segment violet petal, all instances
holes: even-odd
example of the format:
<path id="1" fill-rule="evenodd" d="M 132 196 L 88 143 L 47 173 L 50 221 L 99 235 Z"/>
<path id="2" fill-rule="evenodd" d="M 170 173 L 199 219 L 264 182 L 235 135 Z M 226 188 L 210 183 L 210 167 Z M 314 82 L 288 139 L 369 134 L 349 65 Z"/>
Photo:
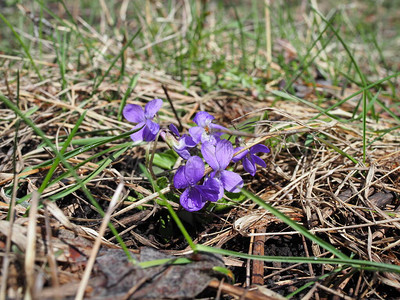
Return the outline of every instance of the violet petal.
<path id="1" fill-rule="evenodd" d="M 189 151 L 186 149 L 180 149 L 174 148 L 175 152 L 181 157 L 186 160 L 190 158 L 190 156 L 191 156 Z"/>
<path id="2" fill-rule="evenodd" d="M 240 175 L 234 172 L 225 170 L 221 172 L 221 177 L 220 179 L 223 184 L 225 190 L 235 193 L 240 192 L 239 188 L 243 187 L 243 180 Z"/>
<path id="3" fill-rule="evenodd" d="M 204 132 L 205 131 L 204 128 L 197 126 L 196 127 L 192 127 L 189 129 L 189 133 L 193 139 L 196 144 L 200 142 L 201 142 L 202 135 Z"/>
<path id="4" fill-rule="evenodd" d="M 259 156 L 253 155 L 252 154 L 252 158 L 254 162 L 262 167 L 266 167 L 266 165 L 265 161 L 258 157 Z"/>
<path id="5" fill-rule="evenodd" d="M 202 135 L 201 140 L 202 143 L 207 142 L 211 143 L 212 145 L 216 145 L 216 144 L 219 140 L 220 139 L 216 136 L 207 134 L 205 131 Z"/>
<path id="6" fill-rule="evenodd" d="M 212 178 L 208 178 L 204 183 L 203 185 L 199 186 L 197 186 L 197 188 L 200 192 L 205 200 L 213 202 L 215 202 L 219 200 L 219 194 L 220 184 L 218 180 Z"/>
<path id="7" fill-rule="evenodd" d="M 184 166 L 180 166 L 176 172 L 173 181 L 174 186 L 176 189 L 180 189 L 187 188 L 189 185 L 189 183 L 186 178 L 185 173 L 185 168 Z"/>
<path id="8" fill-rule="evenodd" d="M 224 170 L 229 164 L 232 158 L 233 154 L 233 147 L 231 143 L 227 140 L 220 140 L 216 145 L 215 151 L 215 155 L 216 159 L 218 162 L 219 166 L 219 170 Z"/>
<path id="9" fill-rule="evenodd" d="M 154 99 L 146 104 L 144 111 L 144 114 L 147 119 L 152 119 L 162 106 L 163 102 L 161 99 Z"/>
<path id="10" fill-rule="evenodd" d="M 184 141 L 186 145 L 187 146 L 191 148 L 196 146 L 197 144 L 193 139 L 193 138 L 186 134 L 185 133 L 182 137 L 182 138 Z"/>
<path id="11" fill-rule="evenodd" d="M 180 202 L 182 206 L 186 210 L 190 212 L 197 211 L 204 207 L 205 203 L 202 198 L 201 194 L 195 188 L 191 188 L 189 187 L 184 191 L 180 197 Z"/>
<path id="12" fill-rule="evenodd" d="M 144 112 L 141 106 L 134 104 L 127 104 L 124 108 L 123 110 L 123 114 L 124 118 L 130 122 L 135 123 L 140 123 L 145 121 L 145 117 Z"/>
<path id="13" fill-rule="evenodd" d="M 269 153 L 270 151 L 270 149 L 266 146 L 261 144 L 257 144 L 250 148 L 250 153 L 253 154 L 261 152 L 265 153 Z"/>
<path id="14" fill-rule="evenodd" d="M 143 135 L 145 127 L 145 123 L 143 121 L 142 123 L 138 123 L 132 130 L 136 130 L 140 128 L 142 128 L 141 129 L 134 133 L 130 135 L 130 136 L 133 141 L 138 142 L 143 141 L 144 139 Z"/>
<path id="15" fill-rule="evenodd" d="M 227 130 L 227 128 L 223 126 L 216 124 L 211 124 L 213 123 L 209 124 L 209 126 L 211 130 L 211 134 L 216 137 L 219 137 L 224 134 L 223 130 Z"/>
<path id="16" fill-rule="evenodd" d="M 243 160 L 243 166 L 245 170 L 253 176 L 255 175 L 256 171 L 256 167 L 254 162 L 251 156 L 250 155 L 250 159 L 247 155 Z"/>
<path id="17" fill-rule="evenodd" d="M 197 145 L 196 144 L 192 139 L 192 138 L 186 135 L 183 135 L 178 142 L 177 145 L 175 143 L 174 149 L 177 153 L 179 155 L 183 158 L 187 160 L 190 156 L 190 153 L 188 149 L 193 147 Z"/>
<path id="18" fill-rule="evenodd" d="M 249 153 L 249 150 L 246 150 L 244 151 L 239 154 L 235 156 L 233 156 L 232 161 L 236 163 L 237 162 L 239 161 Z M 235 153 L 239 152 L 240 150 L 244 148 L 245 147 L 237 147 L 234 152 Z"/>
<path id="19" fill-rule="evenodd" d="M 224 187 L 222 181 L 220 179 L 216 179 L 219 185 L 218 195 L 218 199 L 222 199 L 224 195 Z"/>
<path id="20" fill-rule="evenodd" d="M 149 130 L 150 131 L 154 134 L 157 134 L 160 128 L 160 125 L 155 122 L 154 122 L 149 119 L 147 119 L 146 122 L 146 126 Z"/>
<path id="21" fill-rule="evenodd" d="M 146 126 L 143 129 L 143 140 L 148 142 L 150 141 L 154 141 L 155 139 L 157 134 L 153 133 L 149 128 L 150 127 Z"/>
<path id="22" fill-rule="evenodd" d="M 201 111 L 197 113 L 193 119 L 193 120 L 198 126 L 202 127 L 206 127 L 214 118 L 213 116 L 206 112 L 202 111 Z"/>
<path id="23" fill-rule="evenodd" d="M 196 184 L 197 182 L 201 180 L 204 175 L 205 168 L 203 160 L 199 157 L 197 156 L 193 156 L 188 159 L 188 160 L 185 166 L 185 175 L 186 179 L 189 183 L 192 186 Z"/>
<path id="24" fill-rule="evenodd" d="M 178 131 L 177 127 L 173 124 L 172 123 L 169 125 L 169 129 L 178 137 L 180 137 L 179 131 Z"/>
<path id="25" fill-rule="evenodd" d="M 201 151 L 203 156 L 205 160 L 210 166 L 213 170 L 219 170 L 219 164 L 216 155 L 216 153 L 215 146 L 211 144 L 213 143 L 207 142 L 206 142 L 202 144 Z"/>

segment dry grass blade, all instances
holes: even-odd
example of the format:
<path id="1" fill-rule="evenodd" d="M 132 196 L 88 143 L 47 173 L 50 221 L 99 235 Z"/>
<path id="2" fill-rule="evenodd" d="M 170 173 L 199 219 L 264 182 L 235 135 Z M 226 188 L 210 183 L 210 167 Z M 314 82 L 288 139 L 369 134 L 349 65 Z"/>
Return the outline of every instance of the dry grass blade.
<path id="1" fill-rule="evenodd" d="M 97 255 L 99 249 L 101 244 L 101 240 L 104 235 L 107 226 L 109 222 L 113 211 L 119 200 L 124 185 L 122 181 L 118 186 L 111 201 L 108 209 L 103 219 L 102 223 L 100 227 L 98 236 L 95 241 L 88 261 L 80 284 L 75 297 L 76 300 L 80 300 L 84 298 L 85 290 L 86 287 L 90 278 L 90 275 L 96 259 Z"/>
<path id="2" fill-rule="evenodd" d="M 279 300 L 286 299 L 278 294 L 272 292 L 268 293 L 269 292 L 264 292 L 264 293 L 257 290 L 248 290 L 228 284 L 223 282 L 219 282 L 218 280 L 212 280 L 209 285 L 211 287 L 215 289 L 219 289 L 223 292 L 230 295 L 235 296 L 240 298 L 238 299 L 267 300 Z"/>
<path id="3" fill-rule="evenodd" d="M 214 122 L 228 128 L 222 133 L 247 151 L 259 143 L 268 146 L 272 152 L 260 156 L 268 165 L 264 168 L 258 167 L 255 178 L 247 173 L 242 164 L 230 164 L 229 169 L 241 175 L 248 190 L 340 251 L 357 259 L 400 265 L 400 219 L 399 82 L 396 68 L 399 64 L 397 7 L 393 2 L 377 3 L 357 1 L 344 5 L 313 1 L 287 4 L 279 1 L 236 1 L 234 7 L 227 1 L 115 1 L 111 4 L 107 1 L 35 1 L 29 7 L 0 0 L 0 10 L 14 30 L 0 21 L 0 93 L 18 107 L 19 112 L 45 133 L 55 147 L 71 154 L 67 160 L 78 174 L 75 178 L 61 163 L 50 172 L 55 155 L 36 134 L 34 126 L 20 123 L 10 105 L 0 102 L 0 259 L 2 266 L 0 299 L 89 297 L 88 289 L 97 285 L 100 264 L 93 264 L 99 251 L 118 250 L 117 239 L 137 254 L 143 245 L 178 256 L 192 252 L 160 200 L 164 195 L 181 220 L 194 243 L 244 253 L 277 257 L 328 257 L 326 253 L 250 200 L 233 193 L 195 213 L 184 212 L 179 202 L 182 191 L 174 188 L 173 177 L 181 162 L 160 138 L 151 150 L 159 163 L 148 164 L 163 195 L 157 194 L 138 166 L 146 164 L 145 144 L 131 144 L 129 139 L 116 138 L 134 127 L 121 116 L 125 102 L 143 107 L 157 97 L 165 102 L 156 117 L 163 129 L 172 123 L 182 128 L 181 135 L 189 132 L 197 111 L 206 111 L 215 117 Z M 236 286 L 214 279 L 203 298 L 233 297 L 245 299 L 276 299 L 258 290 L 245 290 L 253 273 L 253 282 L 294 298 L 390 298 L 399 295 L 400 278 L 397 274 L 365 272 L 348 268 L 338 271 L 336 265 L 273 263 L 254 263 L 226 256 L 225 265 L 236 277 Z M 40 189 L 48 173 L 52 176 L 40 198 L 44 208 L 35 206 L 34 191 Z M 125 289 L 121 297 L 132 298 L 146 283 L 146 276 L 138 284 Z M 94 201 L 77 186 L 77 178 L 86 178 L 85 185 Z M 170 167 L 161 166 L 164 159 L 170 159 Z M 123 192 L 118 185 L 121 177 L 125 182 Z M 369 96 L 363 108 L 361 94 Z M 105 227 L 110 222 L 118 235 Z M 98 209 L 108 210 L 104 220 Z M 112 284 L 121 284 L 121 278 L 115 277 Z M 116 195 L 122 200 L 115 206 Z M 250 243 L 260 241 L 259 247 Z"/>
<path id="4" fill-rule="evenodd" d="M 27 283 L 25 298 L 27 300 L 34 299 L 36 298 L 35 293 L 36 277 L 35 270 L 36 248 L 36 240 L 37 218 L 39 199 L 39 194 L 34 192 L 32 196 L 29 217 L 27 232 L 26 250 L 25 261 L 25 271 L 26 275 Z"/>

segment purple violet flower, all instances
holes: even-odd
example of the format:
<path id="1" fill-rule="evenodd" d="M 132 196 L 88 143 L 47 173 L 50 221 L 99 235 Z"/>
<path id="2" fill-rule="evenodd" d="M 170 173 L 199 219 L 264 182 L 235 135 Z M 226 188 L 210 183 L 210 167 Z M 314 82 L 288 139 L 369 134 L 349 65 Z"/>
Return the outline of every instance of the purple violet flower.
<path id="1" fill-rule="evenodd" d="M 191 136 L 196 143 L 211 142 L 214 146 L 220 137 L 224 133 L 220 131 L 227 129 L 221 125 L 213 124 L 212 122 L 215 118 L 211 115 L 203 111 L 199 111 L 195 116 L 193 120 L 198 126 L 193 127 L 188 130 Z"/>
<path id="2" fill-rule="evenodd" d="M 184 159 L 189 159 L 190 155 L 188 148 L 192 148 L 196 146 L 197 145 L 189 135 L 185 134 L 181 136 L 180 135 L 178 130 L 174 124 L 169 124 L 169 128 L 175 135 L 178 139 L 178 140 L 174 142 L 172 146 L 176 153 L 182 157 Z"/>
<path id="3" fill-rule="evenodd" d="M 154 117 L 161 107 L 164 102 L 160 99 L 154 99 L 146 104 L 144 110 L 141 106 L 134 104 L 128 104 L 124 107 L 123 112 L 124 117 L 130 122 L 138 124 L 131 130 L 142 128 L 140 130 L 130 135 L 131 139 L 136 142 L 143 141 L 154 141 L 160 128 L 159 124 L 152 121 Z"/>
<path id="4" fill-rule="evenodd" d="M 225 170 L 229 164 L 233 156 L 234 150 L 232 144 L 227 140 L 221 139 L 214 146 L 212 143 L 208 142 L 203 143 L 201 151 L 205 160 L 210 166 L 214 170 L 209 176 L 219 181 L 219 199 L 223 197 L 224 193 L 224 189 L 230 192 L 234 192 L 235 193 L 240 191 L 239 188 L 243 187 L 243 181 L 240 175 L 235 173 L 231 171 Z"/>
<path id="5" fill-rule="evenodd" d="M 264 153 L 269 153 L 270 151 L 268 147 L 264 145 L 258 144 L 245 151 L 235 156 L 231 159 L 235 162 L 242 160 L 243 166 L 245 170 L 253 176 L 255 176 L 256 172 L 256 164 L 260 165 L 262 167 L 266 167 L 266 162 L 254 154 L 261 152 Z M 239 147 L 235 149 L 235 153 L 241 150 L 244 147 Z"/>
<path id="6" fill-rule="evenodd" d="M 207 200 L 214 202 L 218 200 L 219 183 L 215 180 L 211 178 L 205 181 L 203 185 L 196 185 L 203 177 L 205 169 L 203 160 L 197 156 L 192 156 L 187 161 L 186 165 L 179 167 L 174 177 L 174 186 L 178 189 L 185 189 L 185 190 L 180 197 L 180 203 L 188 212 L 197 211 L 203 208 Z"/>

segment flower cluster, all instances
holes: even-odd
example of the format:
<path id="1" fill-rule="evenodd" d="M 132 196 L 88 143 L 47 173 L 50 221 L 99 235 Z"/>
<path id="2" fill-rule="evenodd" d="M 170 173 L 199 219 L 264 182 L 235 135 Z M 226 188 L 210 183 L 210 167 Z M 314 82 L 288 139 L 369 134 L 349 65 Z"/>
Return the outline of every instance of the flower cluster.
<path id="1" fill-rule="evenodd" d="M 221 137 L 227 129 L 220 125 L 213 123 L 215 118 L 207 112 L 201 111 L 196 114 L 193 120 L 197 126 L 191 127 L 188 134 L 181 135 L 176 127 L 172 123 L 167 129 L 163 129 L 153 120 L 162 105 L 162 100 L 156 99 L 147 103 L 144 110 L 138 105 L 130 104 L 126 105 L 123 111 L 124 117 L 129 121 L 137 124 L 133 129 L 139 130 L 131 135 L 132 141 L 154 141 L 158 133 L 186 162 L 185 165 L 179 167 L 174 176 L 174 188 L 184 190 L 180 197 L 180 203 L 187 211 L 197 211 L 203 208 L 207 201 L 215 202 L 222 198 L 225 191 L 238 193 L 243 186 L 243 180 L 240 175 L 227 169 L 231 162 L 235 163 L 242 161 L 244 169 L 253 176 L 256 174 L 256 165 L 266 168 L 266 163 L 256 153 L 267 153 L 271 151 L 264 145 L 258 144 L 244 151 L 242 146 L 234 148 L 231 142 Z M 206 167 L 205 162 L 213 170 L 205 175 Z"/>

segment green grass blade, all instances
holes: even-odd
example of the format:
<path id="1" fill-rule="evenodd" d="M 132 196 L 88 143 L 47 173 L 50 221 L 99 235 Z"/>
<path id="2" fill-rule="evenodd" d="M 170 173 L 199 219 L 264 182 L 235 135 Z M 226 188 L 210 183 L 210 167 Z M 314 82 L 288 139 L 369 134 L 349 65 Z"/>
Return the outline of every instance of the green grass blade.
<path id="1" fill-rule="evenodd" d="M 324 139 L 319 137 L 314 137 L 317 139 L 321 142 L 323 143 L 340 154 L 345 157 L 352 161 L 355 164 L 359 164 L 359 161 L 352 156 L 348 154 L 342 150 L 338 147 L 328 141 Z"/>
<path id="2" fill-rule="evenodd" d="M 41 185 L 38 190 L 40 194 L 45 190 L 48 185 L 49 182 L 60 162 L 60 158 L 56 157 L 51 167 Z M 79 118 L 76 124 L 65 142 L 60 150 L 60 155 L 64 155 L 64 153 L 66 149 L 69 145 L 72 139 L 75 135 L 86 114 L 87 113 L 83 113 Z"/>
<path id="3" fill-rule="evenodd" d="M 400 117 L 398 116 L 383 103 L 383 102 L 378 99 L 376 99 L 376 103 L 387 113 L 394 119 L 399 123 L 400 123 Z"/>
<path id="4" fill-rule="evenodd" d="M 53 38 L 53 43 L 55 51 L 56 56 L 56 60 L 59 66 L 60 73 L 62 82 L 62 90 L 63 90 L 67 87 L 66 72 L 67 67 L 66 54 L 67 50 L 66 49 L 66 33 L 62 33 L 57 30 L 56 32 L 57 34 L 57 43 L 54 37 Z M 65 99 L 65 94 L 63 96 Z"/>
<path id="5" fill-rule="evenodd" d="M 140 164 L 140 168 L 143 173 L 144 173 L 151 183 L 153 187 L 158 193 L 160 197 L 163 201 L 169 212 L 186 240 L 191 248 L 194 252 L 197 252 L 197 247 L 194 243 L 192 239 L 181 221 L 176 213 L 168 202 L 168 201 L 164 194 L 162 194 L 160 189 L 157 184 L 157 183 L 152 177 L 144 165 Z"/>
<path id="6" fill-rule="evenodd" d="M 181 258 L 177 257 L 179 258 L 171 258 L 159 259 L 148 261 L 146 261 L 138 263 L 139 266 L 143 268 L 147 268 L 154 267 L 162 265 L 179 265 L 188 264 L 192 262 L 190 259 L 182 257 Z"/>
<path id="7" fill-rule="evenodd" d="M 393 131 L 395 131 L 399 129 L 400 129 L 400 125 L 393 127 L 389 129 L 381 130 L 375 132 L 382 132 L 381 134 L 370 142 L 368 143 L 367 147 L 368 147 L 378 140 L 380 139 L 387 134 Z"/>
<path id="8" fill-rule="evenodd" d="M 246 40 L 243 25 L 240 19 L 237 9 L 235 5 L 231 6 L 233 7 L 240 35 L 240 46 L 242 54 L 241 58 L 240 59 L 240 69 L 243 71 L 245 71 L 247 63 L 247 59 L 246 52 L 247 54 L 246 45 Z"/>
<path id="9" fill-rule="evenodd" d="M 310 281 L 305 284 L 301 287 L 300 287 L 293 292 L 287 295 L 286 296 L 287 299 L 289 299 L 300 293 L 304 290 L 310 287 L 316 283 L 317 282 L 322 280 L 326 278 L 334 275 L 342 271 L 343 271 L 344 267 L 339 267 L 341 268 L 337 268 L 332 271 L 327 273 L 320 276 L 317 276 L 316 279 Z"/>
<path id="10" fill-rule="evenodd" d="M 67 189 L 59 193 L 53 195 L 49 197 L 50 199 L 54 201 L 58 199 L 63 198 L 80 188 L 82 184 L 86 184 L 92 180 L 108 166 L 117 158 L 126 151 L 129 147 L 129 145 L 121 149 L 110 155 L 110 157 L 104 160 L 102 164 L 95 170 L 86 177 L 78 182 L 74 185 Z"/>
<path id="11" fill-rule="evenodd" d="M 132 143 L 131 142 L 127 142 L 120 145 L 117 145 L 110 148 L 106 149 L 91 156 L 80 163 L 74 166 L 74 170 L 76 170 L 83 166 L 89 162 L 108 153 L 116 151 L 123 148 L 127 148 L 131 147 Z M 66 171 L 58 177 L 51 182 L 50 182 L 48 186 L 50 186 L 63 179 L 71 175 L 69 171 Z M 103 164 L 106 159 L 105 159 L 98 162 L 96 163 L 99 164 Z"/>
<path id="12" fill-rule="evenodd" d="M 362 88 L 358 91 L 345 98 L 326 109 L 324 109 L 318 114 L 314 117 L 313 116 L 312 120 L 316 119 L 322 115 L 325 114 L 325 115 L 330 111 L 348 101 L 358 95 L 366 91 L 367 90 L 379 85 L 384 82 L 396 77 L 400 76 L 400 71 L 399 70 L 398 72 L 383 78 L 367 86 Z"/>
<path id="13" fill-rule="evenodd" d="M 68 162 L 64 156 L 60 154 L 60 153 L 52 142 L 48 139 L 43 131 L 34 124 L 32 120 L 26 117 L 12 101 L 11 101 L 0 92 L 0 100 L 18 116 L 30 127 L 33 129 L 36 134 L 42 138 L 42 139 L 53 152 L 60 160 L 63 164 L 71 173 L 74 177 L 77 183 L 92 204 L 102 216 L 106 215 L 100 206 L 86 187 L 79 176 L 76 173 L 73 168 Z M 129 251 L 127 247 L 113 225 L 109 222 L 109 227 L 111 231 L 114 235 L 121 246 L 130 261 L 135 262 Z"/>
<path id="14" fill-rule="evenodd" d="M 74 165 L 73 169 L 74 171 L 78 169 L 82 166 L 91 161 L 110 152 L 112 152 L 125 147 L 129 148 L 132 144 L 132 142 L 125 142 L 127 143 L 120 144 L 96 153 L 83 161 L 81 163 Z M 68 169 L 67 171 L 63 173 L 56 178 L 54 180 L 47 184 L 47 188 L 55 184 L 61 180 L 67 177 L 72 176 L 71 172 Z M 30 193 L 20 198 L 19 197 L 18 203 L 23 203 L 23 202 L 28 200 L 31 196 L 31 194 Z M 23 171 L 25 172 L 29 170 L 32 170 L 32 168 L 28 168 Z M 104 160 L 100 161 L 96 163 L 101 164 L 105 161 Z M 66 157 L 67 160 L 70 157 Z M 39 168 L 37 165 L 35 168 Z"/>
<path id="15" fill-rule="evenodd" d="M 323 108 L 313 103 L 290 94 L 286 93 L 287 92 L 278 91 L 272 90 L 274 91 L 270 91 L 275 95 L 281 97 L 281 98 L 293 101 L 300 102 L 317 110 L 321 112 L 321 114 L 323 113 L 333 119 L 340 121 L 340 118 L 331 114 L 328 113 L 330 112 L 324 112 Z"/>
<path id="16" fill-rule="evenodd" d="M 245 196 L 249 198 L 261 207 L 265 209 L 298 232 L 321 247 L 342 259 L 348 259 L 348 256 L 347 256 L 338 250 L 333 246 L 320 238 L 311 233 L 305 228 L 285 215 L 275 208 L 268 204 L 258 197 L 244 189 L 241 189 L 241 193 Z"/>
<path id="17" fill-rule="evenodd" d="M 22 40 L 20 36 L 14 29 L 14 28 L 9 21 L 5 18 L 1 12 L 0 13 L 0 19 L 2 19 L 4 23 L 8 26 L 23 49 L 28 58 L 32 65 L 36 73 L 40 79 L 42 82 L 43 80 L 43 78 L 32 57 L 30 53 L 28 48 Z"/>
<path id="18" fill-rule="evenodd" d="M 15 215 L 14 213 L 14 209 L 16 202 L 16 192 L 14 195 L 14 190 L 15 192 L 17 188 L 15 185 L 13 188 L 13 195 L 11 200 L 9 203 L 9 208 L 6 219 L 12 223 Z M 12 156 L 13 154 L 12 163 L 12 171 L 13 175 L 14 185 L 17 180 L 17 147 L 13 147 L 13 151 Z M 20 127 L 20 120 L 17 115 L 16 117 L 15 128 L 14 141 L 14 145 L 18 145 L 18 134 Z M 17 106 L 19 106 L 20 96 L 20 77 L 19 70 L 17 70 L 17 93 L 16 98 Z M 9 246 L 6 247 L 9 249 Z"/>
<path id="19" fill-rule="evenodd" d="M 100 78 L 95 85 L 93 89 L 92 95 L 94 95 L 97 91 L 97 90 L 100 85 L 108 75 L 109 73 L 116 63 L 124 53 L 127 48 L 130 47 L 131 44 L 134 40 L 139 34 L 141 30 L 139 29 L 125 45 L 121 49 L 119 53 L 114 59 L 106 71 Z"/>
<path id="20" fill-rule="evenodd" d="M 124 96 L 121 101 L 121 103 L 119 107 L 117 118 L 118 118 L 118 121 L 122 121 L 122 115 L 123 109 L 125 106 L 128 98 L 132 92 L 136 85 L 140 76 L 140 74 L 134 74 L 131 79 L 127 90 L 124 95 Z"/>
<path id="21" fill-rule="evenodd" d="M 374 109 L 374 105 L 377 101 L 379 95 L 381 91 L 381 89 L 379 89 L 377 93 L 376 93 L 368 104 L 366 108 L 366 110 L 367 112 Z"/>
<path id="22" fill-rule="evenodd" d="M 302 56 L 301 65 L 297 68 L 301 70 L 290 80 L 290 82 L 286 85 L 285 89 L 289 90 L 293 84 L 301 75 L 304 71 L 308 69 L 308 68 L 318 56 L 323 49 L 328 45 L 332 38 L 332 37 L 322 46 L 311 60 L 306 65 L 305 62 L 306 60 L 311 53 L 312 50 L 315 49 L 316 44 L 320 41 L 325 33 L 329 27 L 330 26 L 326 25 L 316 38 L 311 45 L 307 50 L 306 54 L 303 58 Z M 327 21 L 331 24 L 334 20 L 336 14 L 335 14 Z"/>
<path id="23" fill-rule="evenodd" d="M 363 142 L 363 162 L 365 165 L 366 161 L 366 134 L 367 128 L 366 124 L 367 120 L 367 97 L 366 93 L 363 93 L 362 97 L 363 105 L 362 115 L 363 117 L 362 121 L 363 123 L 363 138 L 362 136 Z"/>
<path id="24" fill-rule="evenodd" d="M 102 139 L 97 138 L 95 138 L 100 140 L 98 141 L 88 145 L 87 146 L 85 140 L 81 141 L 74 140 L 70 143 L 78 145 L 83 143 L 86 145 L 84 146 L 83 146 L 66 153 L 64 156 L 67 160 L 68 159 L 77 155 L 87 152 L 105 144 L 113 142 L 117 140 L 124 139 L 130 136 L 131 134 L 136 132 L 141 129 L 141 128 L 126 132 L 120 135 L 106 138 L 100 138 Z M 55 159 L 52 159 L 35 166 L 35 168 L 40 168 L 45 167 L 53 163 Z M 134 142 L 128 142 L 131 144 Z M 137 144 L 137 146 L 139 145 L 141 144 Z"/>
<path id="25" fill-rule="evenodd" d="M 326 19 L 323 14 L 319 12 L 317 8 L 313 7 L 312 8 L 330 28 L 335 35 L 338 39 L 347 53 L 353 64 L 362 82 L 362 84 L 364 88 L 367 86 L 367 82 L 364 75 L 358 65 L 353 55 L 347 45 L 342 38 L 338 32 L 331 23 L 327 20 Z M 367 95 L 370 91 L 366 88 L 363 93 L 362 99 L 363 105 L 363 112 L 362 110 L 363 116 L 363 161 L 365 164 L 366 158 L 366 129 L 367 107 Z"/>
<path id="26" fill-rule="evenodd" d="M 308 257 L 299 257 L 277 256 L 260 256 L 244 253 L 198 244 L 196 249 L 199 251 L 205 252 L 246 259 L 258 260 L 268 262 L 302 263 L 321 264 L 332 264 L 339 265 L 350 266 L 354 268 L 359 269 L 370 271 L 381 272 L 387 272 L 400 273 L 400 266 L 392 264 L 389 264 L 372 261 L 352 259 L 348 258 L 330 258 Z"/>
<path id="27" fill-rule="evenodd" d="M 75 31 L 83 43 L 89 57 L 92 58 L 90 49 L 91 50 L 92 48 L 88 42 L 83 36 L 81 33 L 77 23 L 76 23 L 74 18 L 66 5 L 63 0 L 58 0 L 58 1 L 63 7 L 69 18 L 70 22 L 74 25 L 75 29 Z M 67 24 L 60 18 L 49 9 L 48 9 L 46 4 L 43 4 L 43 1 L 39 0 L 35 0 L 40 3 L 41 7 L 43 8 L 50 14 L 54 17 L 59 20 L 69 28 L 73 31 L 73 28 Z"/>
<path id="28" fill-rule="evenodd" d="M 367 83 L 364 75 L 358 65 L 353 55 L 347 45 L 344 41 L 341 36 L 338 32 L 334 27 L 330 21 L 326 19 L 324 15 L 316 8 L 312 6 L 312 8 L 316 14 L 321 17 L 321 18 L 327 25 L 335 35 L 342 45 L 347 54 L 352 62 L 363 84 L 364 89 L 367 85 Z"/>

